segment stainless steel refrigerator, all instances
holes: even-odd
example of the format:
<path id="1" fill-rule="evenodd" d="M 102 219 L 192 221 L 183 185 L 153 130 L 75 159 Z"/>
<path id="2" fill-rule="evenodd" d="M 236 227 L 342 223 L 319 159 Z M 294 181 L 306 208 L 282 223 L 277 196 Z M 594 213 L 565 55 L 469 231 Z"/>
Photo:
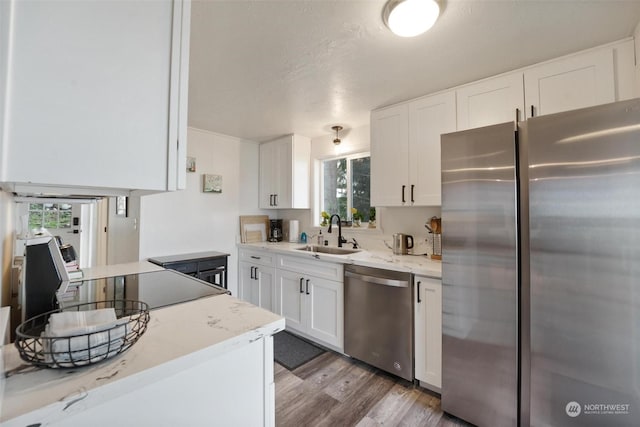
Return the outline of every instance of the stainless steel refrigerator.
<path id="1" fill-rule="evenodd" d="M 640 426 L 640 99 L 605 105 L 529 119 L 525 122 L 496 125 L 442 136 L 443 354 L 442 410 L 480 426 Z"/>

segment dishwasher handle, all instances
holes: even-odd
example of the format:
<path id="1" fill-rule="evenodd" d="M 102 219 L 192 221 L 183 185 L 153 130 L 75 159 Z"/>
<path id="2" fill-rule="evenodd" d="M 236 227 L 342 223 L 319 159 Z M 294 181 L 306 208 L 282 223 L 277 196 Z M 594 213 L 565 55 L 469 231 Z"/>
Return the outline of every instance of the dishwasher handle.
<path id="1" fill-rule="evenodd" d="M 344 273 L 346 277 L 357 279 L 365 282 L 383 285 L 387 286 L 398 287 L 404 288 L 409 287 L 409 281 L 405 280 L 396 280 L 366 275 L 359 274 L 348 271 Z"/>

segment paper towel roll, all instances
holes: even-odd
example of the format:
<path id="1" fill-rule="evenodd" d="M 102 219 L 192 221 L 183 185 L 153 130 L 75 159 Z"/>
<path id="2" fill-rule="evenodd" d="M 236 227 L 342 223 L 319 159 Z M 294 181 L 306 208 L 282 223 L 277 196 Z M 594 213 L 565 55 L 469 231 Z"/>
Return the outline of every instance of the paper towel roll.
<path id="1" fill-rule="evenodd" d="M 293 243 L 297 243 L 299 240 L 299 221 L 297 220 L 289 220 L 289 242 Z"/>

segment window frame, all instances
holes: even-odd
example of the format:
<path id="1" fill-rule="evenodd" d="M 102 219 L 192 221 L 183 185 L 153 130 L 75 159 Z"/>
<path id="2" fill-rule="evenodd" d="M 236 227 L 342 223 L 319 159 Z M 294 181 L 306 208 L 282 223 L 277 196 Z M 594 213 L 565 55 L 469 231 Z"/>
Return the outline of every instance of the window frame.
<path id="1" fill-rule="evenodd" d="M 68 203 L 35 202 L 29 202 L 27 207 L 28 217 L 27 223 L 30 230 L 43 228 L 48 229 L 72 229 L 72 216 L 73 218 L 72 210 L 73 206 Z M 45 205 L 51 205 L 55 206 L 56 218 L 56 223 L 57 227 L 45 227 L 46 216 L 44 212 L 49 212 L 45 209 Z M 40 213 L 41 217 L 40 222 L 40 227 L 36 228 L 31 227 L 32 220 L 31 219 L 31 213 Z M 61 226 L 60 216 L 61 212 L 67 212 L 68 210 L 70 217 L 68 226 Z M 40 209 L 32 209 L 32 205 L 40 205 L 43 207 Z M 68 209 L 61 209 L 61 205 L 68 205 L 71 207 Z"/>
<path id="2" fill-rule="evenodd" d="M 340 218 L 343 220 L 352 220 L 351 210 L 353 201 L 352 176 L 352 170 L 351 161 L 357 159 L 368 157 L 372 157 L 370 152 L 357 152 L 359 153 L 341 154 L 318 159 L 319 163 L 318 184 L 315 189 L 318 191 L 318 215 L 315 216 L 314 225 L 319 227 L 321 222 L 320 214 L 324 209 L 324 162 L 329 161 L 334 161 L 342 159 L 346 159 L 346 181 L 347 203 L 346 209 L 347 213 L 347 218 Z M 362 224 L 368 224 L 368 222 L 362 221 Z"/>

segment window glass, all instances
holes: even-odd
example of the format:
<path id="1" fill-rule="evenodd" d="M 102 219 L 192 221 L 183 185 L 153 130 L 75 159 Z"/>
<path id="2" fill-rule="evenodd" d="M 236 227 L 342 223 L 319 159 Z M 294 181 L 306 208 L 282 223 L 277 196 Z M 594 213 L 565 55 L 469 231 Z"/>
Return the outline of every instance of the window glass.
<path id="1" fill-rule="evenodd" d="M 39 211 L 30 211 L 29 216 L 29 228 L 30 230 L 34 229 L 38 229 L 42 227 L 43 221 L 43 214 L 41 210 Z"/>
<path id="2" fill-rule="evenodd" d="M 370 156 L 357 155 L 323 161 L 321 184 L 322 203 L 321 210 L 326 212 L 330 215 L 337 214 L 344 220 L 350 220 L 354 219 L 352 208 L 358 209 L 356 217 L 365 222 L 369 221 L 370 199 Z"/>
<path id="3" fill-rule="evenodd" d="M 44 228 L 48 229 L 71 228 L 72 216 L 72 205 L 70 204 L 42 203 L 29 203 L 29 229 L 35 229 Z"/>
<path id="4" fill-rule="evenodd" d="M 324 203 L 323 210 L 331 215 L 336 213 L 342 218 L 347 218 L 347 162 L 345 158 L 340 159 L 328 160 L 324 162 L 323 174 L 324 188 Z"/>
<path id="5" fill-rule="evenodd" d="M 357 211 L 361 216 L 361 220 L 365 222 L 369 222 L 370 200 L 370 157 L 351 159 L 351 181 L 352 207 L 357 209 Z"/>

